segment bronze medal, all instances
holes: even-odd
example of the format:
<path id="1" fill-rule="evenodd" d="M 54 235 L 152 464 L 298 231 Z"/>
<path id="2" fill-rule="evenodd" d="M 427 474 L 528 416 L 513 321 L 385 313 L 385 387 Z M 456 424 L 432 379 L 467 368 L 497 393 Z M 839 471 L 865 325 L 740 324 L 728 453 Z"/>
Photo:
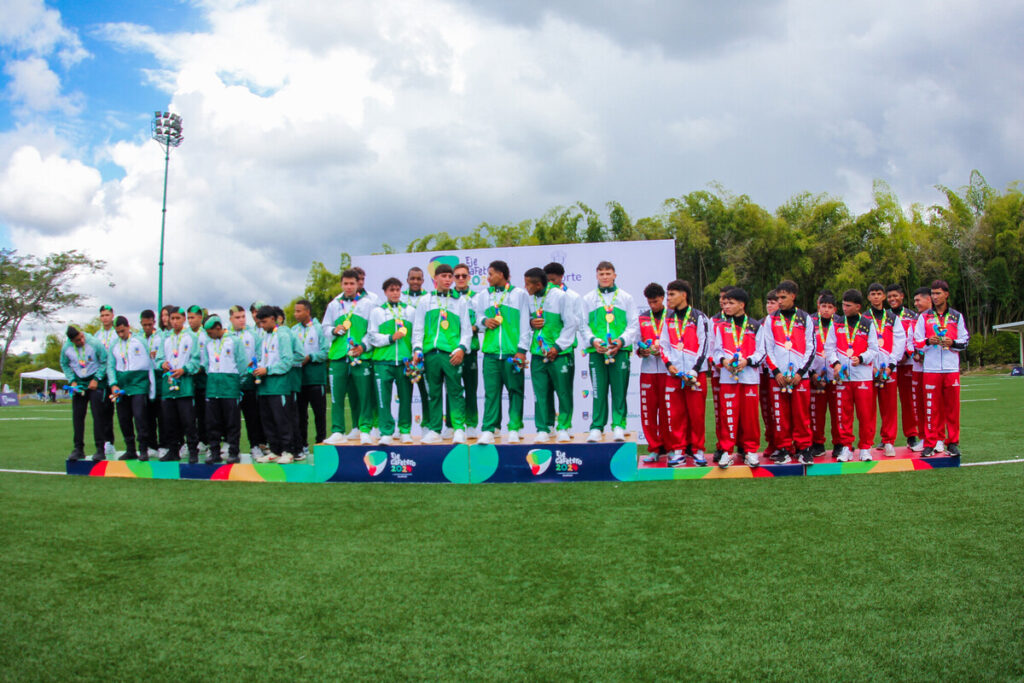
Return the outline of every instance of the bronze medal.
<path id="1" fill-rule="evenodd" d="M 784 344 L 784 348 L 788 350 L 790 350 L 794 347 L 792 341 L 787 340 Z"/>
<path id="2" fill-rule="evenodd" d="M 449 324 L 448 320 L 444 319 L 442 319 L 439 324 L 439 325 L 442 330 L 446 330 L 449 328 Z"/>

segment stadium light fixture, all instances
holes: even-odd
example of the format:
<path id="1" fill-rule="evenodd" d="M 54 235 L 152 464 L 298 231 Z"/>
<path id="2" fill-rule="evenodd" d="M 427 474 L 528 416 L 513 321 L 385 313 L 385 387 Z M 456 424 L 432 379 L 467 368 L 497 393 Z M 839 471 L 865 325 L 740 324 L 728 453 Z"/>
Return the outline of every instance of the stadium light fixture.
<path id="1" fill-rule="evenodd" d="M 165 153 L 165 161 L 159 259 L 158 280 L 158 315 L 163 306 L 162 301 L 163 268 L 164 264 L 164 242 L 166 218 L 167 181 L 168 177 L 170 149 L 179 147 L 183 141 L 182 126 L 182 119 L 178 114 L 164 111 L 154 111 L 151 127 L 152 138 L 160 144 Z"/>

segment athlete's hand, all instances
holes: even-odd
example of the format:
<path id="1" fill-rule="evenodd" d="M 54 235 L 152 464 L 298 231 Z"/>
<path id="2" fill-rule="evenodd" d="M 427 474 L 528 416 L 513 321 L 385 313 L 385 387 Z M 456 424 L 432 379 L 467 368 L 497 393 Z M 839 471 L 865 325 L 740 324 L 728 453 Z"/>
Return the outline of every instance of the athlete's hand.
<path id="1" fill-rule="evenodd" d="M 364 350 L 362 346 L 357 344 L 358 345 L 351 346 L 350 350 L 348 355 L 352 358 L 356 358 L 362 355 L 363 351 Z"/>
<path id="2" fill-rule="evenodd" d="M 487 329 L 492 330 L 500 327 L 500 323 L 499 323 L 493 318 L 487 318 L 484 320 L 484 324 Z"/>
<path id="3" fill-rule="evenodd" d="M 861 365 L 861 360 L 859 356 L 852 356 L 851 359 L 851 365 L 853 366 L 857 366 Z"/>
<path id="4" fill-rule="evenodd" d="M 945 348 L 951 348 L 953 341 L 952 339 L 948 337 L 944 337 L 940 342 L 941 346 Z"/>
<path id="5" fill-rule="evenodd" d="M 670 364 L 667 369 L 668 369 L 669 373 L 674 376 L 678 376 L 679 372 L 675 366 Z"/>
<path id="6" fill-rule="evenodd" d="M 650 357 L 652 353 L 649 348 L 637 348 L 637 355 L 642 358 Z"/>
<path id="7" fill-rule="evenodd" d="M 310 362 L 312 358 L 308 355 L 306 355 L 301 362 L 301 365 L 304 366 Z"/>
<path id="8" fill-rule="evenodd" d="M 399 328 L 393 333 L 393 337 L 395 341 L 399 340 L 406 336 L 408 330 L 404 327 Z"/>
<path id="9" fill-rule="evenodd" d="M 543 317 L 537 317 L 533 316 L 535 317 L 531 317 L 530 322 L 531 327 L 538 330 L 543 328 L 545 321 Z"/>
<path id="10" fill-rule="evenodd" d="M 789 384 L 789 380 L 784 374 L 780 372 L 775 378 L 777 383 L 781 387 L 785 387 Z"/>
<path id="11" fill-rule="evenodd" d="M 267 368 L 263 367 L 259 367 L 253 371 L 253 375 L 258 377 L 262 377 L 267 375 Z"/>
<path id="12" fill-rule="evenodd" d="M 94 390 L 98 389 L 98 382 L 96 379 L 92 379 L 94 380 L 91 380 L 87 388 L 90 390 Z"/>
<path id="13" fill-rule="evenodd" d="M 558 354 L 558 350 L 553 347 L 548 349 L 548 351 L 544 354 L 545 358 L 549 361 L 553 361 L 557 358 Z"/>
<path id="14" fill-rule="evenodd" d="M 515 353 L 514 357 L 516 364 L 521 368 L 526 368 L 526 358 L 524 353 Z"/>
<path id="15" fill-rule="evenodd" d="M 333 330 L 333 336 L 343 336 L 346 330 L 340 323 L 339 325 L 335 326 Z"/>
<path id="16" fill-rule="evenodd" d="M 460 347 L 450 354 L 450 364 L 453 366 L 459 366 L 463 362 L 464 356 L 464 352 Z"/>
<path id="17" fill-rule="evenodd" d="M 942 340 L 937 336 L 933 335 L 926 340 L 927 345 L 940 345 Z"/>
<path id="18" fill-rule="evenodd" d="M 170 367 L 169 362 L 164 361 L 166 362 L 162 363 L 161 368 L 165 371 L 170 371 Z"/>
<path id="19" fill-rule="evenodd" d="M 737 373 L 748 366 L 748 359 L 744 357 L 740 357 L 737 362 L 737 365 L 735 366 L 735 370 Z"/>
<path id="20" fill-rule="evenodd" d="M 600 339 L 595 338 L 592 342 L 592 346 L 595 350 L 597 352 L 601 354 L 607 354 L 608 350 Z"/>
<path id="21" fill-rule="evenodd" d="M 185 373 L 184 368 L 180 368 L 175 370 L 171 373 L 173 377 L 177 379 L 178 378 L 182 377 Z"/>

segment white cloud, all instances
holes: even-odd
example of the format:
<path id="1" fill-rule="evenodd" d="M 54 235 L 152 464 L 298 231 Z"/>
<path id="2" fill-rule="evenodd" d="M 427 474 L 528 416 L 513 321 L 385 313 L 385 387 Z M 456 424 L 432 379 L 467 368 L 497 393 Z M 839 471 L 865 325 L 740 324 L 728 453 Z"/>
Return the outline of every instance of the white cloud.
<path id="1" fill-rule="evenodd" d="M 9 76 L 8 95 L 14 102 L 19 103 L 26 109 L 33 112 L 47 112 L 53 110 L 60 110 L 64 113 L 73 115 L 80 110 L 79 97 L 66 97 L 61 95 L 60 78 L 50 69 L 46 60 L 38 57 L 30 57 L 25 59 L 9 61 L 4 67 L 4 73 Z"/>
<path id="2" fill-rule="evenodd" d="M 0 218 L 16 227 L 29 226 L 34 230 L 46 234 L 57 235 L 81 226 L 98 215 L 96 201 L 101 182 L 100 173 L 76 160 L 70 160 L 54 155 L 43 157 L 34 146 L 22 146 L 13 153 L 0 176 Z"/>
<path id="3" fill-rule="evenodd" d="M 46 8 L 43 0 L 5 0 L 0 6 L 0 45 L 13 47 L 17 51 L 46 56 L 56 51 L 64 66 L 70 66 L 89 56 L 75 32 L 68 29 L 63 25 L 59 11 Z"/>

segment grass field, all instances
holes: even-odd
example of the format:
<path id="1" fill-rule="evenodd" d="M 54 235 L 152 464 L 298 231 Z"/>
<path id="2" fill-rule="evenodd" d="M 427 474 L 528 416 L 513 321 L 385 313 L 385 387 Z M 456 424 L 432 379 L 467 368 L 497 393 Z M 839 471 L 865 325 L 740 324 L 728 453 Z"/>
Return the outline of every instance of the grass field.
<path id="1" fill-rule="evenodd" d="M 100 479 L 0 473 L 0 498 L 3 502 L 0 667 L 4 680 L 393 679 L 727 679 L 1022 680 L 1024 670 L 1024 465 L 1003 465 L 883 475 L 619 484 L 523 485 L 289 485 Z M 964 378 L 964 463 L 1024 456 L 1024 380 L 972 374 Z M 28 406 L 0 411 L 0 467 L 60 471 L 70 444 L 69 407 Z"/>

